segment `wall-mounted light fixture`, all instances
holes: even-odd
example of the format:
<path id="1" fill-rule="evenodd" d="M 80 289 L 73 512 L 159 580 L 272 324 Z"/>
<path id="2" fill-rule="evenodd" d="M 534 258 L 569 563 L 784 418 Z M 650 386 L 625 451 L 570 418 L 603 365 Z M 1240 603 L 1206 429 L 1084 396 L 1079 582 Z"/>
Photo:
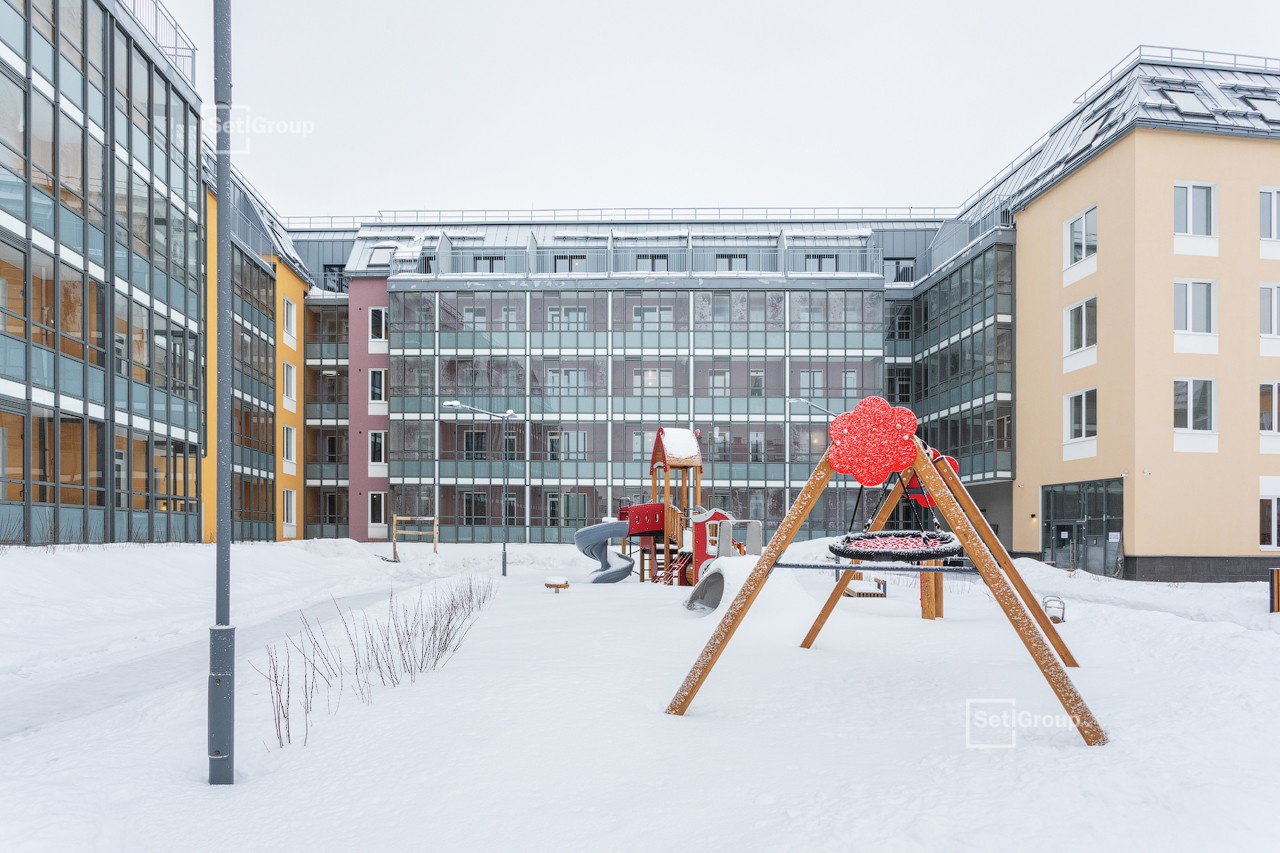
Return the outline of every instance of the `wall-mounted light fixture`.
<path id="1" fill-rule="evenodd" d="M 1035 513 L 1031 513 L 1031 520 L 1034 522 L 1037 518 L 1037 514 Z"/>

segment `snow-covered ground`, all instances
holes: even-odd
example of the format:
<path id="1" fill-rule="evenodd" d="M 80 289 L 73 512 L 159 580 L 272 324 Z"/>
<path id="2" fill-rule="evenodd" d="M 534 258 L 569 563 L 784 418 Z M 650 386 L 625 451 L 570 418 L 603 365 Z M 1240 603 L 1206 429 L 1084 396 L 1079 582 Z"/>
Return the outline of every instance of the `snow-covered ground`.
<path id="1" fill-rule="evenodd" d="M 300 608 L 315 620 L 336 619 L 331 595 L 345 609 L 384 612 L 387 594 L 443 589 L 459 574 L 496 572 L 497 546 L 406 547 L 411 558 L 396 566 L 378 558 L 382 549 L 343 541 L 235 547 L 233 618 L 238 634 L 236 786 L 208 787 L 205 742 L 207 630 L 212 618 L 213 548 L 204 546 L 113 547 L 52 553 L 14 549 L 0 556 L 0 849 L 7 850 L 1113 850 L 1275 850 L 1280 789 L 1280 616 L 1267 615 L 1265 585 L 1136 584 L 1064 573 L 1022 560 L 1031 588 L 1066 599 L 1063 635 L 1082 665 L 1071 676 L 1112 739 L 1105 747 L 1086 748 L 1074 730 L 1057 724 L 1061 708 L 983 586 L 949 577 L 945 620 L 922 621 L 912 579 L 892 578 L 887 599 L 843 600 L 812 651 L 797 647 L 832 582 L 827 573 L 776 572 L 685 718 L 662 713 L 719 618 L 684 611 L 681 590 L 653 585 L 582 583 L 594 565 L 570 546 L 516 546 L 510 573 L 452 661 L 411 684 L 374 689 L 371 705 L 346 697 L 336 714 L 313 713 L 308 741 L 278 747 L 264 678 L 265 647 L 298 632 Z M 990 720 L 1008 704 L 966 705 L 967 700 L 1009 700 L 1024 717 L 1013 749 L 967 748 L 966 725 Z M 547 575 L 567 575 L 573 586 L 557 596 L 542 586 Z M 803 543 L 787 554 L 793 561 L 818 557 L 821 543 Z M 1007 729 L 970 730 L 983 743 L 1003 740 Z"/>

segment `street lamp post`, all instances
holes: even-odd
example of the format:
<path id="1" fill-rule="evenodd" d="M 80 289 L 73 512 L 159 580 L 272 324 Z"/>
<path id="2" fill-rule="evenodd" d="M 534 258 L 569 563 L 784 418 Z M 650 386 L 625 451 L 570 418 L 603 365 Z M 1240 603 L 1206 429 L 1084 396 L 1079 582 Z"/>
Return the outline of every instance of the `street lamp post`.
<path id="1" fill-rule="evenodd" d="M 503 413 L 497 413 L 464 404 L 457 400 L 444 401 L 443 406 L 452 409 L 463 409 L 490 417 L 502 421 L 502 443 L 503 483 L 499 503 L 500 512 L 502 516 L 503 539 L 502 546 L 501 569 L 503 578 L 507 576 L 507 547 L 509 540 L 508 515 L 505 508 L 505 500 L 509 484 L 509 464 L 507 444 L 509 421 L 516 416 L 514 410 L 508 409 Z"/>

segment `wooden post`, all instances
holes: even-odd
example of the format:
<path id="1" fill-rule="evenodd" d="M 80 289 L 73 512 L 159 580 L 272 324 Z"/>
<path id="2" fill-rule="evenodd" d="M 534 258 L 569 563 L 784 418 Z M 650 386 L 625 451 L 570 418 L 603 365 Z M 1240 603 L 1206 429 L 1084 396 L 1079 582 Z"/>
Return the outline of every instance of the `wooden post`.
<path id="1" fill-rule="evenodd" d="M 937 574 L 930 572 L 921 572 L 919 576 L 921 615 L 923 619 L 932 620 L 938 617 L 937 608 L 937 597 L 934 589 Z"/>
<path id="2" fill-rule="evenodd" d="M 801 644 L 801 648 L 811 648 L 818 635 L 853 579 L 860 579 L 861 573 L 853 568 L 843 572 L 816 619 Z M 912 474 L 912 469 L 908 468 L 897 481 L 890 493 L 883 501 L 878 513 L 868 526 L 868 532 L 880 531 L 888 521 L 905 492 L 903 484 Z"/>
<path id="3" fill-rule="evenodd" d="M 393 562 L 399 563 L 397 541 L 397 526 L 398 516 L 393 514 L 391 526 L 391 538 L 393 549 Z"/>
<path id="4" fill-rule="evenodd" d="M 669 528 L 667 507 L 671 505 L 670 486 L 670 467 L 664 467 L 663 514 L 663 575 L 670 575 L 672 565 L 671 542 L 671 532 Z"/>
<path id="5" fill-rule="evenodd" d="M 438 554 L 438 516 L 434 516 L 432 519 L 433 527 L 432 535 L 433 541 L 433 554 Z"/>
<path id="6" fill-rule="evenodd" d="M 978 534 L 1008 578 L 1024 604 L 1063 662 L 1068 667 L 1077 667 L 1078 663 L 1045 612 L 1041 604 L 1031 592 L 1001 543 L 954 470 L 944 461 L 940 459 L 933 466 L 957 501 L 966 516 L 972 523 Z"/>
<path id="7" fill-rule="evenodd" d="M 944 576 L 939 573 L 930 573 L 933 577 L 934 605 L 935 618 L 944 618 Z"/>
<path id="8" fill-rule="evenodd" d="M 761 590 L 774 564 L 793 539 L 818 498 L 831 479 L 833 472 L 824 453 L 807 482 L 734 599 L 668 707 L 667 714 L 683 715 L 686 711 Z"/>
<path id="9" fill-rule="evenodd" d="M 1023 606 L 1012 586 L 1002 573 L 996 559 L 982 540 L 974 524 L 965 513 L 940 472 L 930 462 L 924 452 L 924 446 L 917 439 L 917 459 L 914 467 L 925 490 L 936 502 L 938 511 L 958 538 L 991 592 L 1064 708 L 1075 724 L 1087 745 L 1100 745 L 1107 742 L 1106 734 L 1074 686 L 1056 654 Z"/>
<path id="10" fill-rule="evenodd" d="M 1270 613 L 1280 613 L 1280 568 L 1272 568 L 1270 571 Z"/>

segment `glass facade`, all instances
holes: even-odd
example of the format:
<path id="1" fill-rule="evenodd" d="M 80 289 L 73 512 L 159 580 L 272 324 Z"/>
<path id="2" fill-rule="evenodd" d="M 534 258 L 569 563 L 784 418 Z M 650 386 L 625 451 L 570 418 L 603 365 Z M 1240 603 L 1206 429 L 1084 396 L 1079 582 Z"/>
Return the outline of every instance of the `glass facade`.
<path id="1" fill-rule="evenodd" d="M 894 306 L 891 333 L 899 341 L 909 325 L 913 345 L 911 405 L 921 422 L 920 434 L 929 445 L 957 458 L 965 481 L 1006 480 L 1013 476 L 1013 246 L 997 243 L 971 253 L 929 283 L 914 297 L 909 321 L 901 307 Z M 902 372 L 894 369 L 887 393 L 900 400 L 906 396 L 907 380 Z"/>
<path id="2" fill-rule="evenodd" d="M 826 279 L 818 286 L 805 280 L 695 279 L 656 289 L 642 282 L 552 281 L 531 291 L 503 281 L 470 282 L 451 289 L 390 280 L 390 474 L 394 513 L 439 516 L 442 535 L 456 541 L 498 541 L 505 515 L 514 541 L 571 542 L 574 531 L 632 502 L 649 500 L 648 460 L 656 430 L 663 425 L 701 429 L 704 459 L 703 502 L 776 526 L 826 448 L 827 416 L 801 405 L 787 406 L 790 395 L 839 412 L 884 389 L 884 297 L 877 271 L 873 289 L 856 280 Z M 827 492 L 805 526 L 811 536 L 846 530 L 855 490 L 839 482 Z M 506 434 L 498 421 L 441 407 L 446 399 L 494 412 L 515 411 Z M 640 252 L 651 265 L 657 249 Z"/>
<path id="3" fill-rule="evenodd" d="M 310 538 L 342 538 L 350 535 L 348 494 L 349 482 L 349 395 L 349 320 L 346 300 L 324 300 L 319 304 L 307 300 L 304 391 L 306 428 L 305 440 L 305 537 Z M 389 438 L 392 444 L 398 439 L 397 432 L 393 429 Z"/>
<path id="4" fill-rule="evenodd" d="M 198 537 L 198 465 L 201 422 L 201 198 L 198 106 L 164 60 L 156 64 L 129 34 L 134 23 L 115 20 L 93 0 L 17 3 L 0 2 L 0 41 L 29 64 L 30 76 L 0 60 L 0 381 L 4 484 L 0 491 L 0 540 L 17 542 L 192 541 Z"/>
<path id="5" fill-rule="evenodd" d="M 1075 570 L 1083 569 L 1092 573 L 1113 576 L 1121 576 L 1119 560 L 1123 553 L 1122 539 L 1123 523 L 1123 478 L 1044 486 L 1041 491 L 1042 521 L 1042 559 L 1060 568 Z"/>
<path id="6" fill-rule="evenodd" d="M 253 540 L 270 541 L 275 539 L 275 359 L 275 280 L 271 267 L 232 243 L 233 329 L 232 470 L 232 537 L 238 541 Z"/>

